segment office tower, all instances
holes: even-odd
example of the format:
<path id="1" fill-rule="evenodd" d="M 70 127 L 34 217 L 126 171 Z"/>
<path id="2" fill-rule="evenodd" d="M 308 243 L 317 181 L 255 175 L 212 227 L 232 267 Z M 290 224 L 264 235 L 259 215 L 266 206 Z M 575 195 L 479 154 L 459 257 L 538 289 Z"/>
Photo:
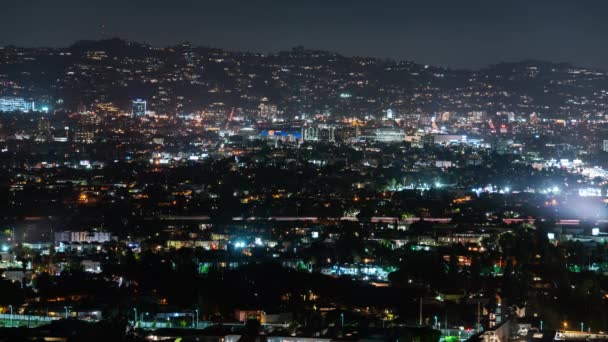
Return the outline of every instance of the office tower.
<path id="1" fill-rule="evenodd" d="M 146 112 L 146 108 L 147 104 L 145 100 L 138 99 L 132 102 L 132 113 L 133 117 L 145 116 Z"/>

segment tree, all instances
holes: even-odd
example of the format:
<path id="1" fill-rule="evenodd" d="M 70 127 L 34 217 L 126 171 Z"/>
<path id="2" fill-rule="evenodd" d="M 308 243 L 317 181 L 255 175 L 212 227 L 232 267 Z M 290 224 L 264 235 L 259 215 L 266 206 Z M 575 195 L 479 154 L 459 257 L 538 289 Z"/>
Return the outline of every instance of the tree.
<path id="1" fill-rule="evenodd" d="M 23 304 L 25 297 L 24 290 L 15 283 L 8 280 L 0 280 L 0 305 L 6 306 L 9 305 L 18 306 Z"/>

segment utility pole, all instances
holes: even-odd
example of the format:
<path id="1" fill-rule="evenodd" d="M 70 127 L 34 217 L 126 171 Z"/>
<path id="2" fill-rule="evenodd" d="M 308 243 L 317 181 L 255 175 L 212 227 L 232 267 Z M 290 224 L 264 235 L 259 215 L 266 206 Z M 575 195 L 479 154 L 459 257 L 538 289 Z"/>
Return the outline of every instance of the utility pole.
<path id="1" fill-rule="evenodd" d="M 481 310 L 480 300 L 478 300 L 477 317 L 477 328 L 479 331 L 481 324 L 480 326 Z"/>
<path id="2" fill-rule="evenodd" d="M 423 301 L 423 297 L 420 297 L 419 300 L 419 325 L 422 326 L 422 317 Z"/>

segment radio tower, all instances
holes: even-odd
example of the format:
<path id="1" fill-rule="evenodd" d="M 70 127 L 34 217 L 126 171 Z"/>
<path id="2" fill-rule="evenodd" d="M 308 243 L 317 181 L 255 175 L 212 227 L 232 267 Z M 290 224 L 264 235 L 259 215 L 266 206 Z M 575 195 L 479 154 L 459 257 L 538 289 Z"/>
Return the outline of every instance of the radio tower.
<path id="1" fill-rule="evenodd" d="M 99 31 L 100 38 L 101 40 L 105 40 L 106 38 L 105 24 L 101 23 L 103 24 L 100 24 Z"/>

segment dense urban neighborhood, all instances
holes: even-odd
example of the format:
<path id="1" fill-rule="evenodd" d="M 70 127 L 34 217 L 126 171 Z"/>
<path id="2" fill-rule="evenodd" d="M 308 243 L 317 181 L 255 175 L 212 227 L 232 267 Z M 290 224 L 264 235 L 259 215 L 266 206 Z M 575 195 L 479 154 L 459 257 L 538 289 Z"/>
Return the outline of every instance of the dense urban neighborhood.
<path id="1" fill-rule="evenodd" d="M 608 339 L 608 178 L 608 72 L 535 60 L 498 64 L 477 70 L 452 69 L 395 60 L 355 57 L 298 47 L 279 53 L 236 52 L 184 44 L 162 47 L 114 39 L 78 42 L 67 48 L 0 47 L 0 336 L 2 341 L 71 341 L 76 332 L 81 340 L 120 341 L 463 341 Z"/>

